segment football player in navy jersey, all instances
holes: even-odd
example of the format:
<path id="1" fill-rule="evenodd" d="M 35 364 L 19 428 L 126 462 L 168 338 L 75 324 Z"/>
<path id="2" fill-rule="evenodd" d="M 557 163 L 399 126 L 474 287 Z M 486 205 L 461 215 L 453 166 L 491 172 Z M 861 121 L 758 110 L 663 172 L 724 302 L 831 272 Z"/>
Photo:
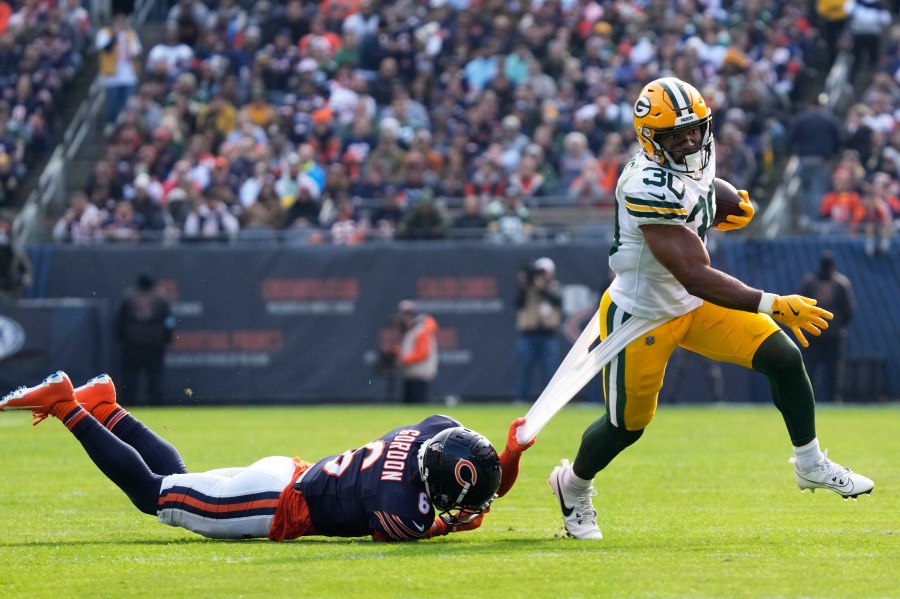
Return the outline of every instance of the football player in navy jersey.
<path id="1" fill-rule="evenodd" d="M 117 404 L 114 383 L 108 375 L 97 376 L 76 390 L 65 372 L 58 371 L 36 386 L 19 388 L 0 399 L 0 410 L 31 410 L 36 424 L 51 415 L 61 420 L 79 441 L 99 469 L 126 494 L 138 509 L 169 525 L 182 527 L 207 537 L 228 539 L 265 538 L 278 541 L 313 535 L 348 537 L 371 536 L 378 541 L 413 541 L 478 528 L 494 499 L 507 493 L 517 479 L 520 456 L 533 442 L 523 445 L 516 441 L 516 429 L 525 422 L 521 417 L 510 425 L 506 447 L 499 455 L 487 439 L 448 416 L 432 415 L 420 422 L 397 428 L 360 447 L 310 463 L 297 458 L 275 456 L 264 458 L 247 467 L 222 469 L 189 474 L 177 450 Z"/>

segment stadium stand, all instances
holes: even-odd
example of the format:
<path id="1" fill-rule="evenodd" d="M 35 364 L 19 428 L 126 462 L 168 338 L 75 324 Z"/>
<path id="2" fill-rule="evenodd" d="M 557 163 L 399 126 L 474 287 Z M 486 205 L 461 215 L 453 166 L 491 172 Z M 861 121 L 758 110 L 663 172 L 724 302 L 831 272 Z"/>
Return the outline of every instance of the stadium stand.
<path id="1" fill-rule="evenodd" d="M 15 207 L 18 203 L 19 192 L 32 166 L 39 163 L 50 150 L 57 132 L 64 124 L 60 118 L 71 82 L 81 70 L 90 44 L 91 28 L 90 17 L 78 0 L 62 2 L 39 2 L 24 0 L 1 0 L 0 5 L 0 207 Z"/>
<path id="2" fill-rule="evenodd" d="M 537 225 L 545 223 L 543 207 L 588 207 L 597 220 L 609 220 L 609 181 L 634 149 L 629 100 L 643 81 L 670 72 L 697 83 L 716 112 L 720 170 L 742 180 L 763 203 L 785 157 L 784 138 L 803 95 L 819 90 L 824 74 L 813 8 L 786 1 L 724 8 L 715 3 L 579 3 L 544 1 L 518 5 L 496 0 L 377 3 L 238 2 L 227 0 L 206 5 L 196 0 L 183 0 L 167 9 L 162 35 L 142 40 L 148 52 L 142 83 L 110 137 L 91 149 L 117 164 L 117 173 L 93 201 L 109 216 L 116 202 L 131 201 L 137 175 L 148 174 L 153 199 L 163 205 L 175 180 L 175 163 L 188 161 L 187 206 L 213 195 L 245 226 L 256 195 L 243 185 L 253 172 L 259 180 L 284 180 L 294 156 L 302 155 L 301 174 L 279 189 L 281 202 L 288 210 L 304 187 L 312 195 L 321 234 L 310 239 L 328 239 L 337 204 L 349 201 L 366 237 L 374 228 L 369 218 L 386 193 L 401 193 L 401 207 L 407 212 L 425 191 L 444 210 L 457 215 L 464 195 L 475 192 L 485 209 L 508 186 L 518 187 Z M 63 212 L 69 194 L 85 184 L 77 180 L 45 206 L 53 219 Z M 558 212 L 547 218 L 551 229 L 584 223 L 580 216 L 560 221 Z M 166 240 L 180 235 L 183 222 L 168 218 Z M 212 185 L 212 174 L 218 158 L 228 160 L 221 180 Z M 591 196 L 582 192 L 585 178 L 605 192 Z M 577 154 L 566 145 L 582 136 L 587 146 Z M 537 226 L 535 236 L 549 229 Z"/>

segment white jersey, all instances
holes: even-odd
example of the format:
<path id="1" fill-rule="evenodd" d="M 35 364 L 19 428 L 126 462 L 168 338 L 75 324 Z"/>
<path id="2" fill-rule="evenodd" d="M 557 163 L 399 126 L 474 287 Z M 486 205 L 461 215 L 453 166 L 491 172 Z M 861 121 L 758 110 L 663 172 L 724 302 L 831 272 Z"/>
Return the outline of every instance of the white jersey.
<path id="1" fill-rule="evenodd" d="M 714 151 L 700 179 L 696 180 L 687 175 L 662 168 L 639 151 L 631 159 L 625 167 L 616 187 L 616 222 L 614 240 L 610 251 L 609 266 L 617 274 L 609 289 L 612 301 L 628 314 L 652 319 L 681 316 L 700 306 L 703 300 L 690 294 L 652 254 L 640 229 L 641 224 L 683 225 L 695 232 L 705 244 L 705 235 L 713 220 L 715 208 L 714 184 L 715 168 Z"/>

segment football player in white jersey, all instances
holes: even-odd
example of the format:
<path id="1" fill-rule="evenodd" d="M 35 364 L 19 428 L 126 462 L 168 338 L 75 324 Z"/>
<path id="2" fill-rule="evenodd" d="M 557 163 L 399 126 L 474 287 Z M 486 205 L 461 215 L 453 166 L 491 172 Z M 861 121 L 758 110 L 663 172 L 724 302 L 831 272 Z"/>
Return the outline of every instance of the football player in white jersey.
<path id="1" fill-rule="evenodd" d="M 795 477 L 800 489 L 831 489 L 845 498 L 871 492 L 874 482 L 829 460 L 820 449 L 816 434 L 813 392 L 798 348 L 774 321 L 787 326 L 805 348 L 808 344 L 803 332 L 819 335 L 833 315 L 815 305 L 817 301 L 797 295 L 780 296 L 750 287 L 712 266 L 704 242 L 715 215 L 715 151 L 711 125 L 711 111 L 696 88 L 674 77 L 664 77 L 645 85 L 635 103 L 633 120 L 641 148 L 626 165 L 617 185 L 615 233 L 608 263 L 617 276 L 601 299 L 601 340 L 633 316 L 669 320 L 631 343 L 602 370 L 607 411 L 586 429 L 573 465 L 564 459 L 548 480 L 559 501 L 568 534 L 583 539 L 602 539 L 592 502 L 594 477 L 622 451 L 638 440 L 654 416 L 667 362 L 678 346 L 713 359 L 738 364 L 758 371 L 768 378 L 774 403 L 783 416 L 793 446 Z M 746 191 L 741 190 L 743 216 L 730 215 L 714 228 L 729 231 L 747 226 L 755 212 Z"/>

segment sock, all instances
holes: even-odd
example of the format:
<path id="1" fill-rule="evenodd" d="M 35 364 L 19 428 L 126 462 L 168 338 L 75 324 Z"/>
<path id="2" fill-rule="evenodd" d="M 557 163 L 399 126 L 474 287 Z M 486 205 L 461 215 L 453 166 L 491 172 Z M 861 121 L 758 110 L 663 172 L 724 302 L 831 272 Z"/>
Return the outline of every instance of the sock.
<path id="1" fill-rule="evenodd" d="M 124 416 L 128 414 L 117 402 L 111 403 L 101 403 L 95 406 L 91 413 L 96 419 L 104 425 L 107 429 L 112 431 L 117 422 Z"/>
<path id="2" fill-rule="evenodd" d="M 796 458 L 797 464 L 801 471 L 808 471 L 815 467 L 825 456 L 820 450 L 818 439 L 814 438 L 811 442 L 798 447 L 793 448 Z"/>
<path id="3" fill-rule="evenodd" d="M 73 399 L 60 401 L 51 406 L 49 413 L 61 421 L 71 431 L 76 424 L 84 418 L 89 416 L 87 411 Z"/>
<path id="4" fill-rule="evenodd" d="M 117 437 L 135 449 L 153 473 L 159 475 L 166 475 L 184 473 L 188 471 L 177 449 L 154 432 L 132 415 L 120 407 L 118 412 L 114 412 L 110 417 L 110 423 L 105 426 Z"/>
<path id="5" fill-rule="evenodd" d="M 578 495 L 586 493 L 592 484 L 592 480 L 586 480 L 576 475 L 571 467 L 564 470 L 562 474 L 562 484 L 569 490 Z"/>

